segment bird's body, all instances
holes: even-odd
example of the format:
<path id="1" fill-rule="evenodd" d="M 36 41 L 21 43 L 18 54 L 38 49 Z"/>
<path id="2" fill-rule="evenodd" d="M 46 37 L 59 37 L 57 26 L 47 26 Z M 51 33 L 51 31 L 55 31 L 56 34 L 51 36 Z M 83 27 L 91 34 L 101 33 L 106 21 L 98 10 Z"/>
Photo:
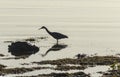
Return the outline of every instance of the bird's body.
<path id="1" fill-rule="evenodd" d="M 48 33 L 49 34 L 55 39 L 57 40 L 57 44 L 58 42 L 58 40 L 61 39 L 67 38 L 69 37 L 65 35 L 57 32 L 51 32 L 44 26 L 39 29 L 45 29 Z"/>
<path id="2" fill-rule="evenodd" d="M 51 35 L 53 38 L 58 39 L 69 38 L 67 36 L 57 32 L 52 32 Z"/>

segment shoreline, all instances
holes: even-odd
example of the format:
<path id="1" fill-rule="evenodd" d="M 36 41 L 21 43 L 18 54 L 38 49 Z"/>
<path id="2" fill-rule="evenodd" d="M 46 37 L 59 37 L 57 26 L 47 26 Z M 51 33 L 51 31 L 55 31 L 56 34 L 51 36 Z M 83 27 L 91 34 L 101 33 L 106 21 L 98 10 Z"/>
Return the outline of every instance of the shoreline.
<path id="1" fill-rule="evenodd" d="M 0 74 L 1 76 L 5 76 L 11 74 L 11 75 L 14 74 L 23 74 L 29 72 L 31 72 L 37 70 L 49 69 L 61 71 L 79 70 L 80 71 L 82 72 L 66 73 L 55 73 L 55 72 L 48 74 L 39 74 L 36 76 L 41 77 L 41 76 L 48 77 L 50 76 L 51 77 L 59 76 L 59 75 L 67 77 L 81 76 L 82 77 L 82 76 L 85 77 L 91 77 L 90 75 L 92 74 L 87 74 L 84 72 L 83 72 L 80 70 L 84 70 L 90 67 L 93 68 L 91 67 L 95 67 L 99 65 L 101 66 L 105 65 L 103 66 L 110 66 L 111 69 L 111 65 L 112 65 L 117 62 L 118 63 L 120 63 L 120 57 L 108 56 L 96 56 L 90 57 L 88 56 L 83 58 L 77 59 L 67 58 L 63 59 L 53 60 L 49 60 L 37 62 L 32 62 L 32 64 L 43 65 L 47 65 L 47 64 L 51 65 L 55 65 L 55 67 L 43 67 L 37 66 L 39 67 L 19 68 L 20 67 L 16 68 L 6 68 L 7 66 L 6 67 L 3 65 L 0 66 L 4 66 L 2 69 L 1 67 Z M 109 70 L 105 72 L 100 71 L 97 73 L 102 74 L 102 77 L 107 77 L 108 75 L 108 73 L 106 72 L 110 71 L 111 72 L 110 76 L 112 77 L 112 73 L 114 75 L 113 73 L 114 71 L 107 69 Z M 31 77 L 34 77 L 34 75 L 31 75 Z M 27 65 L 29 65 L 28 63 Z M 118 69 L 117 71 L 119 71 Z M 17 77 L 19 77 L 18 75 Z M 118 73 L 119 75 L 119 72 Z"/>

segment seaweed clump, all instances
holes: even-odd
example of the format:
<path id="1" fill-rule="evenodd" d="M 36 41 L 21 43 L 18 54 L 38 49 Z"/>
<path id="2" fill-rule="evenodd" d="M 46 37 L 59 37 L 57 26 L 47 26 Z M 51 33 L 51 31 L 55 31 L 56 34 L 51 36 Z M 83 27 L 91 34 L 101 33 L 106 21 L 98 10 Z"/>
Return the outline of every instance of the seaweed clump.
<path id="1" fill-rule="evenodd" d="M 105 73 L 104 73 L 102 77 L 120 77 L 120 64 L 119 63 L 115 63 L 110 66 L 111 68 L 111 70 L 109 70 Z"/>
<path id="2" fill-rule="evenodd" d="M 36 41 L 34 38 L 27 38 L 29 39 L 25 39 L 25 41 L 33 42 Z"/>
<path id="3" fill-rule="evenodd" d="M 92 57 L 88 57 L 77 59 L 73 59 L 69 58 L 54 60 L 49 60 L 38 62 L 34 62 L 32 63 L 39 64 L 46 64 L 57 65 L 70 64 L 74 64 L 87 65 L 110 65 L 116 62 L 116 61 L 119 62 L 120 62 L 120 58 L 119 57 L 109 56 L 96 56 Z"/>
<path id="4" fill-rule="evenodd" d="M 56 73 L 46 74 L 38 75 L 38 77 L 91 77 L 89 75 L 84 73 L 85 72 L 77 72 L 75 73 Z"/>
<path id="5" fill-rule="evenodd" d="M 1 68 L 0 71 L 0 77 L 1 75 L 14 74 L 21 74 L 32 71 L 37 70 L 50 68 L 48 67 L 37 67 L 27 68 L 21 67 L 23 68 Z"/>
<path id="6" fill-rule="evenodd" d="M 120 77 L 120 70 L 110 70 L 106 73 L 104 73 L 102 77 Z"/>
<path id="7" fill-rule="evenodd" d="M 57 70 L 63 71 L 74 70 L 83 70 L 87 68 L 87 66 L 73 66 L 63 65 L 59 65 L 54 69 Z"/>
<path id="8" fill-rule="evenodd" d="M 9 47 L 8 50 L 9 50 L 8 53 L 9 51 L 12 55 L 17 56 L 29 55 L 34 54 L 39 51 L 39 48 L 37 46 L 29 44 L 30 43 L 24 42 L 17 42 L 13 43 L 7 47 Z"/>
<path id="9" fill-rule="evenodd" d="M 28 76 L 31 77 L 90 77 L 90 75 L 88 74 L 83 73 L 85 72 L 78 72 L 74 73 L 55 73 L 45 74 L 41 74 L 34 76 Z M 16 76 L 19 77 L 27 77 L 25 76 Z"/>

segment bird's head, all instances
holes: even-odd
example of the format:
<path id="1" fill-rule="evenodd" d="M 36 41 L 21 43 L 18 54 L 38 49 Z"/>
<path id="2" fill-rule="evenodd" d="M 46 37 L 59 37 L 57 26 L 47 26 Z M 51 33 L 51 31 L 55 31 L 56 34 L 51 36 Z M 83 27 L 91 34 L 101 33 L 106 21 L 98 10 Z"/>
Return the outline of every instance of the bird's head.
<path id="1" fill-rule="evenodd" d="M 40 28 L 39 27 L 39 31 L 41 29 L 45 29 L 47 27 L 43 26 Z"/>

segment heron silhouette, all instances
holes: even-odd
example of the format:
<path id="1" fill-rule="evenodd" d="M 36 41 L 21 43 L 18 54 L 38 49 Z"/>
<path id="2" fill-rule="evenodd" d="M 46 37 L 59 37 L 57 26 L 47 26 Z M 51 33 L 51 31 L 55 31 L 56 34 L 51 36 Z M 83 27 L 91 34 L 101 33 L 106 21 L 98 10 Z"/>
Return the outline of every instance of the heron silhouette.
<path id="1" fill-rule="evenodd" d="M 58 40 L 61 39 L 67 38 L 69 37 L 65 35 L 57 32 L 52 32 L 48 30 L 45 26 L 43 26 L 39 29 L 45 29 L 47 32 L 49 34 L 55 39 L 57 40 L 57 44 L 58 44 Z"/>

